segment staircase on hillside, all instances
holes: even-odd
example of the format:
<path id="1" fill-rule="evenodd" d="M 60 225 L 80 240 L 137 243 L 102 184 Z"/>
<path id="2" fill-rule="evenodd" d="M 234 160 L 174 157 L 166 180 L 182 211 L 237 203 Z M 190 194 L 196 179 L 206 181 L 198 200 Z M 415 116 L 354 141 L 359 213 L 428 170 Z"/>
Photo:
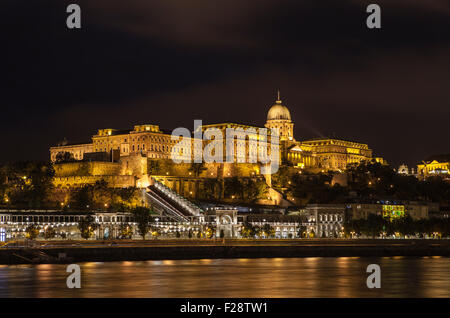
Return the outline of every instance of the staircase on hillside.
<path id="1" fill-rule="evenodd" d="M 204 212 L 203 210 L 182 196 L 178 194 L 173 190 L 151 177 L 151 184 L 148 189 L 147 195 L 153 205 L 162 210 L 164 214 L 179 222 L 188 222 L 194 217 L 200 217 Z"/>

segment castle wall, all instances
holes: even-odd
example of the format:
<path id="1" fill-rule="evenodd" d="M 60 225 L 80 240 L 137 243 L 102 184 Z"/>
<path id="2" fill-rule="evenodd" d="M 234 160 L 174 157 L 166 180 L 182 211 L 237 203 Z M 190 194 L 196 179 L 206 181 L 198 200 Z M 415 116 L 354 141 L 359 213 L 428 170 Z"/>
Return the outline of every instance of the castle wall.
<path id="1" fill-rule="evenodd" d="M 120 175 L 121 165 L 120 163 L 104 162 L 72 162 L 68 163 L 54 164 L 55 174 L 56 177 L 84 176 L 92 176 L 115 175 Z"/>
<path id="2" fill-rule="evenodd" d="M 89 143 L 87 144 L 66 145 L 51 147 L 50 150 L 50 158 L 52 162 L 55 162 L 57 157 L 58 153 L 64 153 L 66 152 L 71 153 L 76 160 L 80 160 L 84 159 L 84 157 L 85 153 L 89 153 L 93 152 L 93 145 Z"/>
<path id="3" fill-rule="evenodd" d="M 199 176 L 195 176 L 193 171 L 190 170 L 192 164 L 188 163 L 182 163 L 176 164 L 170 159 L 149 159 L 149 164 L 148 175 L 163 175 L 181 177 L 193 177 L 216 178 L 235 177 L 233 176 L 246 177 L 252 177 L 260 174 L 260 169 L 259 164 L 243 163 L 234 164 L 226 163 L 204 163 L 203 167 L 205 168 Z"/>
<path id="4" fill-rule="evenodd" d="M 81 187 L 87 184 L 94 184 L 98 181 L 102 180 L 106 181 L 109 187 L 116 188 L 130 187 L 135 186 L 135 180 L 134 176 L 112 175 L 103 175 L 101 176 L 81 176 L 59 177 L 55 177 L 53 181 L 54 186 L 58 188 L 66 188 Z"/>
<path id="5" fill-rule="evenodd" d="M 147 158 L 139 154 L 135 154 L 137 155 L 132 155 L 121 157 L 119 164 L 120 164 L 120 172 L 118 172 L 122 175 L 133 175 L 139 177 L 140 177 L 147 174 L 148 172 L 148 165 Z"/>
<path id="6" fill-rule="evenodd" d="M 56 187 L 68 188 L 73 187 L 80 187 L 86 184 L 93 184 L 98 181 L 104 180 L 112 187 L 126 187 L 135 186 L 135 178 L 131 175 L 121 175 L 121 163 L 103 162 L 74 162 L 72 163 L 68 163 L 54 164 L 55 176 L 53 182 Z"/>

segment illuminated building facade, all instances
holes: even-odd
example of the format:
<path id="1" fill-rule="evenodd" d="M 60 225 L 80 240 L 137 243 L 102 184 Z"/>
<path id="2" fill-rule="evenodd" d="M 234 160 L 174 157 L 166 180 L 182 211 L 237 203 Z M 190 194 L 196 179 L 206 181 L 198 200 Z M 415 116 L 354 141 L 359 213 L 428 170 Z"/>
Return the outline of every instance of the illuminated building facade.
<path id="1" fill-rule="evenodd" d="M 22 240 L 26 238 L 26 230 L 28 226 L 35 225 L 39 231 L 38 240 L 44 239 L 43 234 L 47 228 L 52 228 L 55 232 L 55 239 L 72 239 L 77 240 L 81 239 L 80 232 L 78 228 L 79 222 L 86 217 L 86 212 L 46 210 L 37 211 L 15 210 L 0 210 L 0 243 L 10 240 Z M 98 239 L 116 239 L 121 238 L 121 227 L 124 225 L 130 227 L 130 232 L 131 238 L 136 239 L 142 238 L 136 227 L 136 223 L 132 213 L 124 212 L 94 212 L 92 216 L 97 226 L 93 234 L 93 238 Z M 197 231 L 201 230 L 201 225 L 192 223 L 185 223 L 175 222 L 169 218 L 155 215 L 151 220 L 153 228 L 157 228 L 162 233 L 169 237 L 175 237 L 175 233 L 179 232 L 183 237 L 187 237 L 189 230 L 193 231 Z"/>
<path id="2" fill-rule="evenodd" d="M 307 231 L 311 237 L 311 234 L 316 237 L 326 237 L 337 238 L 343 236 L 343 228 L 345 217 L 345 204 L 309 204 L 306 208 L 306 214 L 308 222 Z"/>
<path id="3" fill-rule="evenodd" d="M 310 140 L 298 141 L 294 139 L 293 132 L 294 124 L 291 119 L 291 115 L 289 110 L 282 102 L 278 92 L 278 98 L 275 103 L 269 110 L 265 127 L 273 129 L 274 128 L 279 129 L 280 140 L 281 158 L 283 158 L 288 162 L 299 168 L 306 168 L 324 170 L 342 171 L 346 169 L 347 164 L 358 163 L 363 161 L 372 159 L 372 150 L 365 144 L 332 138 L 317 138 Z"/>
<path id="4" fill-rule="evenodd" d="M 423 219 L 427 219 L 429 215 L 430 206 L 426 204 L 422 204 L 418 202 L 393 203 L 389 201 L 384 201 L 377 203 L 352 203 L 345 206 L 347 210 L 352 219 L 367 219 L 370 214 L 382 216 L 386 218 L 393 219 L 400 218 L 406 216 L 410 216 L 413 220 Z"/>
<path id="5" fill-rule="evenodd" d="M 300 149 L 309 153 L 314 159 L 311 166 L 324 169 L 337 171 L 341 170 L 341 171 L 345 170 L 347 165 L 350 164 L 372 159 L 372 151 L 368 146 L 368 145 L 355 142 L 329 138 L 318 138 L 316 139 L 304 141 L 300 143 Z"/>
<path id="6" fill-rule="evenodd" d="M 173 139 L 171 131 L 162 131 L 158 125 L 137 125 L 131 130 L 101 129 L 91 138 L 91 142 L 78 144 L 64 144 L 50 148 L 50 157 L 52 162 L 58 162 L 58 154 L 71 153 L 75 162 L 108 162 L 116 164 L 115 172 L 111 172 L 111 167 L 107 167 L 109 177 L 119 176 L 133 176 L 139 179 L 142 186 L 147 184 L 146 179 L 152 173 L 147 169 L 149 162 L 163 159 L 170 160 L 174 154 L 180 159 L 190 159 L 197 155 L 196 151 L 202 151 L 212 140 L 198 140 L 195 133 L 189 138 L 183 137 L 182 142 L 191 146 L 189 152 L 180 144 L 180 140 Z M 278 93 L 278 98 L 270 108 L 268 112 L 265 128 L 277 129 L 280 137 L 279 148 L 279 158 L 285 163 L 300 169 L 310 169 L 317 172 L 324 170 L 342 171 L 346 169 L 346 165 L 372 159 L 372 150 L 365 144 L 332 138 L 320 138 L 311 140 L 297 141 L 294 137 L 294 126 L 289 109 L 282 102 Z M 236 137 L 235 142 L 234 163 L 225 163 L 208 168 L 206 177 L 214 177 L 243 176 L 239 170 L 232 168 L 241 162 L 248 162 L 249 154 L 265 150 L 270 156 L 270 132 L 266 140 L 261 140 L 260 131 L 262 127 L 251 126 L 232 123 L 221 123 L 200 126 L 196 129 L 204 132 L 208 129 L 216 129 L 222 132 L 225 138 L 227 128 L 240 128 L 249 133 L 242 137 Z M 250 162 L 249 177 L 260 173 L 259 164 Z M 58 180 L 62 184 L 70 184 L 70 179 Z M 200 141 L 201 149 L 194 147 L 195 143 Z M 172 175 L 172 171 L 167 170 L 164 175 Z M 59 175 L 69 178 L 70 174 Z"/>
<path id="7" fill-rule="evenodd" d="M 389 205 L 386 204 L 382 205 L 382 216 L 385 218 L 389 218 L 390 220 L 394 219 L 403 218 L 405 215 L 405 206 L 403 205 Z"/>
<path id="8" fill-rule="evenodd" d="M 431 176 L 442 176 L 445 178 L 450 178 L 450 153 L 445 155 L 438 155 L 432 156 L 423 161 L 417 165 L 417 172 L 420 178 L 425 178 Z"/>

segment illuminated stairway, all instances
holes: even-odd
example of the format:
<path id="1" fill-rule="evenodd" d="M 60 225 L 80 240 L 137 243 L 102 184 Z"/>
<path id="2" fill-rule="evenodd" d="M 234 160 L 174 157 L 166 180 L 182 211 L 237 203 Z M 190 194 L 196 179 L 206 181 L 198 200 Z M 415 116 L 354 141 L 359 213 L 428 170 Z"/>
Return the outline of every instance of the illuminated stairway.
<path id="1" fill-rule="evenodd" d="M 198 217 L 203 214 L 203 210 L 185 198 L 155 179 L 151 177 L 151 184 L 148 189 L 147 196 L 151 200 L 152 204 L 163 210 L 166 215 L 170 217 L 179 222 L 189 222 L 192 217 Z"/>

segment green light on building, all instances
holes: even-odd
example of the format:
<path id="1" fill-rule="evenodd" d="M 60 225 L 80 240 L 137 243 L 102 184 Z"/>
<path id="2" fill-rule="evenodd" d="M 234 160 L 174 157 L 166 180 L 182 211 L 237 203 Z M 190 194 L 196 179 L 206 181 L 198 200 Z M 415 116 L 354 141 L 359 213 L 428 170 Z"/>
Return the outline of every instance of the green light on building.
<path id="1" fill-rule="evenodd" d="M 405 206 L 403 205 L 383 205 L 382 208 L 383 213 L 383 217 L 392 219 L 401 218 L 405 216 Z"/>

